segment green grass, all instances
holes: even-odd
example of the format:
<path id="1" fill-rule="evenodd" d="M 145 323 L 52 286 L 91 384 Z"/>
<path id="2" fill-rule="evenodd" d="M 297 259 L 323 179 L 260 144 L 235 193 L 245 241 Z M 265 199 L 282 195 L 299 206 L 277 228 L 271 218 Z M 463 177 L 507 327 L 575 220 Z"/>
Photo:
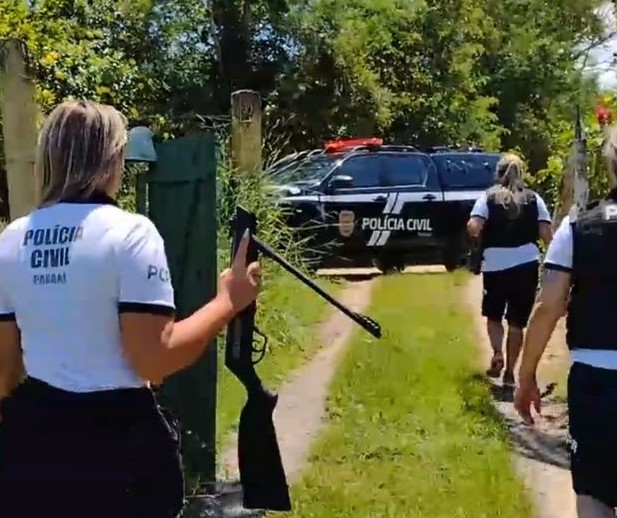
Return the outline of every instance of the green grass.
<path id="1" fill-rule="evenodd" d="M 481 381 L 469 310 L 459 302 L 464 277 L 459 275 L 408 275 L 382 278 L 375 290 L 370 315 L 377 319 L 385 331 L 385 337 L 377 341 L 360 332 L 356 334 L 333 384 L 329 401 L 330 424 L 313 450 L 310 464 L 301 481 L 293 487 L 294 509 L 292 516 L 304 518 L 435 518 L 530 517 L 531 511 L 522 483 L 515 474 L 508 448 L 506 431 L 496 418 L 486 386 Z"/>
<path id="2" fill-rule="evenodd" d="M 275 388 L 283 382 L 291 372 L 313 356 L 316 351 L 321 345 L 316 334 L 316 325 L 328 316 L 328 307 L 324 301 L 289 275 L 279 271 L 275 274 L 267 274 L 266 281 L 270 279 L 258 301 L 258 314 L 256 323 L 260 330 L 268 336 L 268 349 L 265 357 L 257 369 L 262 378 L 270 388 Z M 223 339 L 218 347 L 220 352 L 217 415 L 217 443 L 219 447 L 225 445 L 225 438 L 237 425 L 241 409 L 246 399 L 245 390 L 237 380 L 224 366 Z M 334 295 L 340 285 L 332 281 L 319 279 L 317 283 Z"/>

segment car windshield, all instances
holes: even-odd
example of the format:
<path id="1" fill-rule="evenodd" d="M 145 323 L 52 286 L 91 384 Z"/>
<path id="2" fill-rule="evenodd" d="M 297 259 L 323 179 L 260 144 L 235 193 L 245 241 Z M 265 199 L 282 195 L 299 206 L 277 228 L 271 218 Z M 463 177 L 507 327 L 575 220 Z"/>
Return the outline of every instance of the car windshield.
<path id="1" fill-rule="evenodd" d="M 272 169 L 269 173 L 274 182 L 278 184 L 283 184 L 299 182 L 306 182 L 310 183 L 317 182 L 323 178 L 332 170 L 338 158 L 338 154 L 324 154 L 281 165 Z"/>
<path id="2" fill-rule="evenodd" d="M 432 156 L 440 172 L 445 188 L 469 188 L 484 189 L 489 187 L 495 183 L 495 177 L 496 165 L 500 158 L 500 154 L 486 153 L 437 153 Z"/>

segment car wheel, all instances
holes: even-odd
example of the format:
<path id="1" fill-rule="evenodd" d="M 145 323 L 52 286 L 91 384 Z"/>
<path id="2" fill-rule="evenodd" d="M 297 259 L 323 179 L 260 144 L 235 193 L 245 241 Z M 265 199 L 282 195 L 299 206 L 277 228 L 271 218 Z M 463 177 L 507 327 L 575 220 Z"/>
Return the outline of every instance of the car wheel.
<path id="1" fill-rule="evenodd" d="M 469 247 L 467 243 L 466 234 L 461 234 L 460 238 L 449 243 L 443 253 L 443 264 L 448 272 L 452 272 L 466 264 Z"/>
<path id="2" fill-rule="evenodd" d="M 452 272 L 461 267 L 464 263 L 464 261 L 459 254 L 456 249 L 449 249 L 444 252 L 443 260 L 443 264 L 447 272 Z"/>
<path id="3" fill-rule="evenodd" d="M 452 261 L 446 261 L 445 263 L 444 261 L 444 266 L 447 272 L 452 272 L 454 271 L 460 267 L 460 265 L 458 262 Z"/>
<path id="4" fill-rule="evenodd" d="M 386 275 L 390 274 L 399 273 L 403 271 L 405 267 L 404 263 L 399 260 L 386 259 L 378 258 L 373 261 L 374 266 L 381 272 Z"/>

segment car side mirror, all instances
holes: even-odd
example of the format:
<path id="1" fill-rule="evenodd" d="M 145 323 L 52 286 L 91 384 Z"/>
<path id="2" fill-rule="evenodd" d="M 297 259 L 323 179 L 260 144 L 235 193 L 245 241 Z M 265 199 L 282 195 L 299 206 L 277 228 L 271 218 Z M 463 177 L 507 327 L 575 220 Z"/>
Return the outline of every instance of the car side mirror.
<path id="1" fill-rule="evenodd" d="M 349 188 L 353 188 L 353 177 L 346 175 L 336 175 L 329 181 L 328 186 L 330 190 L 335 190 Z"/>

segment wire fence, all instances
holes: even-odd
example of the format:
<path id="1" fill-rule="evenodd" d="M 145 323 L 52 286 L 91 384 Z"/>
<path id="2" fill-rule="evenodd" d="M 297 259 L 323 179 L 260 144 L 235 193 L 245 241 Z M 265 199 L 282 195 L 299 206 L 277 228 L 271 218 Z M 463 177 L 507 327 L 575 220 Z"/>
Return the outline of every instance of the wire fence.
<path id="1" fill-rule="evenodd" d="M 146 175 L 150 164 L 143 162 L 126 162 L 125 165 L 120 189 L 117 196 L 117 200 L 120 207 L 126 211 L 135 212 L 142 212 L 147 215 L 147 197 L 146 193 L 142 193 L 144 200 L 145 207 L 141 207 L 138 198 L 138 189 L 139 177 Z"/>

